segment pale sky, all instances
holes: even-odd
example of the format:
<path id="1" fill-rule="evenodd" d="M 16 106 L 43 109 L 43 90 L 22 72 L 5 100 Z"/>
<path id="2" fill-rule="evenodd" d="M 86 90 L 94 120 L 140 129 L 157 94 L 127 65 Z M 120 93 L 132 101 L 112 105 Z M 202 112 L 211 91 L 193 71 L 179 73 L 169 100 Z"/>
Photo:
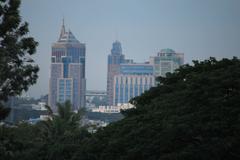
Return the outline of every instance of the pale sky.
<path id="1" fill-rule="evenodd" d="M 22 0 L 21 13 L 23 20 L 29 22 L 30 35 L 34 37 L 39 43 L 36 55 L 34 58 L 40 69 L 38 82 L 27 91 L 30 96 L 38 97 L 48 93 L 50 69 L 51 44 L 58 39 L 62 22 L 64 16 L 66 28 L 71 30 L 77 39 L 81 42 L 86 44 L 86 67 L 87 89 L 102 90 L 106 90 L 107 62 L 107 56 L 110 52 L 112 46 L 112 42 L 117 39 L 122 43 L 123 53 L 128 58 L 134 59 L 137 62 L 143 62 L 148 60 L 150 56 L 156 55 L 158 51 L 164 48 L 171 48 L 177 52 L 185 53 L 185 62 L 190 64 L 192 60 L 202 60 L 211 56 L 219 58 L 236 56 L 240 57 L 240 0 Z"/>

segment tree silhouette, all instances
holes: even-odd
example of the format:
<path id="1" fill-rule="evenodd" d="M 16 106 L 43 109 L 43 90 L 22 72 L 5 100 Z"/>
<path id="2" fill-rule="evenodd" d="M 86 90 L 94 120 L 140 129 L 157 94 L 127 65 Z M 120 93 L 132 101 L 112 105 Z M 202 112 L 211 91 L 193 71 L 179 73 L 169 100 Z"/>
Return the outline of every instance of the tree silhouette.
<path id="1" fill-rule="evenodd" d="M 214 57 L 204 61 L 194 61 L 193 66 L 187 65 L 182 66 L 175 72 L 164 77 L 159 77 L 159 85 L 151 89 L 140 96 L 132 99 L 131 102 L 137 107 L 129 110 L 123 111 L 125 118 L 98 131 L 93 138 L 85 142 L 76 154 L 75 159 L 78 160 L 86 159 L 97 160 L 130 160 L 134 159 L 143 160 L 173 160 L 203 160 L 207 159 L 216 160 L 223 160 L 228 159 L 235 160 L 240 159 L 240 101 L 240 60 L 236 58 L 231 59 L 224 59 L 217 61 Z"/>
<path id="2" fill-rule="evenodd" d="M 47 149 L 47 153 L 45 153 L 45 157 L 47 157 L 47 159 L 70 159 L 68 158 L 72 156 L 69 154 L 75 150 L 71 149 L 73 147 L 79 147 L 80 144 L 75 144 L 80 141 L 84 138 L 84 137 L 89 135 L 89 134 L 83 126 L 81 126 L 81 120 L 83 117 L 84 110 L 80 110 L 77 112 L 73 112 L 72 110 L 72 106 L 70 102 L 69 100 L 62 104 L 60 103 L 57 104 L 58 110 L 57 114 L 53 114 L 51 107 L 47 106 L 50 118 L 46 121 L 42 121 L 38 124 L 37 124 L 40 130 L 40 136 L 42 140 L 45 144 L 45 146 Z"/>
<path id="3" fill-rule="evenodd" d="M 38 76 L 37 73 L 39 69 L 37 65 L 35 65 L 33 60 L 31 57 L 36 51 L 36 47 L 38 44 L 33 38 L 28 36 L 27 33 L 29 32 L 28 27 L 28 22 L 21 23 L 21 18 L 19 14 L 20 0 L 0 0 L 0 103 L 7 100 L 9 96 L 13 96 L 21 94 L 22 90 L 27 91 L 29 86 L 35 84 Z M 2 119 L 6 116 L 10 109 L 4 109 L 1 104 L 0 113 L 0 119 Z"/>

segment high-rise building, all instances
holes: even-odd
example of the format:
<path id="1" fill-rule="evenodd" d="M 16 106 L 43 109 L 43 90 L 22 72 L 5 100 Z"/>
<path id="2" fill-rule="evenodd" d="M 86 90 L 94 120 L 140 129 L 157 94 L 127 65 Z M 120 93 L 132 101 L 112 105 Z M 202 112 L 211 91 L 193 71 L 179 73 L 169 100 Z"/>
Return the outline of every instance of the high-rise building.
<path id="1" fill-rule="evenodd" d="M 133 63 L 131 64 L 121 64 L 120 67 L 120 73 L 114 76 L 114 80 L 113 84 L 114 88 L 113 101 L 113 105 L 128 103 L 131 98 L 138 96 L 145 92 L 145 91 L 150 89 L 151 87 L 155 85 L 155 78 L 153 74 L 153 67 L 151 64 L 139 63 Z"/>
<path id="2" fill-rule="evenodd" d="M 124 63 L 125 59 L 123 53 L 122 55 L 122 50 L 121 43 L 119 41 L 115 41 L 112 45 L 111 54 L 108 55 L 108 64 L 107 81 L 107 91 L 108 103 L 109 105 L 113 105 L 113 84 L 114 76 L 118 74 L 119 74 L 120 68 L 120 64 L 123 63 Z"/>
<path id="3" fill-rule="evenodd" d="M 184 54 L 182 53 L 177 53 L 173 50 L 168 48 L 166 49 L 162 49 L 157 55 L 157 56 L 150 57 L 150 65 L 151 63 L 154 67 L 154 74 L 156 77 L 159 76 L 165 77 L 167 72 L 171 72 L 170 73 L 174 72 L 174 70 L 178 68 L 182 65 L 183 65 L 184 61 Z"/>
<path id="4" fill-rule="evenodd" d="M 166 49 L 162 49 L 156 56 L 150 57 L 149 63 L 134 63 L 132 59 L 126 59 L 122 53 L 121 42 L 115 41 L 112 48 L 111 53 L 108 57 L 108 66 L 107 85 L 107 89 L 108 103 L 111 107 L 111 105 L 116 105 L 126 103 L 132 98 L 140 95 L 152 87 L 156 85 L 155 82 L 155 78 L 159 76 L 166 76 L 166 73 L 170 72 L 171 74 L 176 69 L 183 65 L 184 61 L 184 53 L 177 53 L 173 50 L 168 48 Z"/>
<path id="5" fill-rule="evenodd" d="M 86 90 L 85 67 L 85 44 L 79 42 L 75 37 L 70 30 L 65 32 L 64 20 L 61 29 L 60 36 L 57 42 L 52 45 L 51 66 L 50 82 L 49 91 L 49 104 L 55 113 L 57 111 L 56 107 L 56 103 L 62 103 L 66 101 L 66 100 L 70 100 L 73 106 L 72 110 L 77 110 L 81 107 L 85 107 L 85 94 Z"/>

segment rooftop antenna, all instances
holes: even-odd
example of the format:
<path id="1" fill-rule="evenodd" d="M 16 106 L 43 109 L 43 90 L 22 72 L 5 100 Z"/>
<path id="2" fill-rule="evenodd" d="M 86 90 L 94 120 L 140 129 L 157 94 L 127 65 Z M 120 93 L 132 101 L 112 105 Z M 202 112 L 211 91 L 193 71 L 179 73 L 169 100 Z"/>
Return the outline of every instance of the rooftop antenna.
<path id="1" fill-rule="evenodd" d="M 116 28 L 115 31 L 115 40 L 118 40 L 119 36 L 118 38 L 118 32 Z"/>
<path id="2" fill-rule="evenodd" d="M 63 15 L 62 23 L 62 27 L 61 28 L 59 40 L 60 40 L 65 33 L 65 26 L 64 21 L 64 17 Z"/>

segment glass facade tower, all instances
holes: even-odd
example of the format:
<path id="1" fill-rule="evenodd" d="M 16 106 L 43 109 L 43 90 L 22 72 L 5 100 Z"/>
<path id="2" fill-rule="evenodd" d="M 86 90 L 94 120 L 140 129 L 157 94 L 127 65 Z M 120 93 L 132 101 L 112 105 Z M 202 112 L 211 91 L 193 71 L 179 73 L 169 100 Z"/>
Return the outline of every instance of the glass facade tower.
<path id="1" fill-rule="evenodd" d="M 70 30 L 67 33 L 65 30 L 64 22 L 61 31 L 60 36 L 57 42 L 52 45 L 51 68 L 50 82 L 49 91 L 49 104 L 52 108 L 55 113 L 57 111 L 56 104 L 57 102 L 62 103 L 66 101 L 66 100 L 70 100 L 73 106 L 72 110 L 77 110 L 81 107 L 85 107 L 85 94 L 86 90 L 85 67 L 85 44 L 80 43 L 74 36 Z"/>
<path id="2" fill-rule="evenodd" d="M 122 53 L 121 43 L 119 41 L 115 41 L 112 45 L 111 54 L 108 55 L 108 66 L 107 71 L 108 69 L 107 76 L 107 89 L 108 105 L 113 105 L 113 84 L 114 76 L 118 74 L 119 74 L 120 70 L 120 64 L 125 62 L 125 58 L 123 54 Z"/>

